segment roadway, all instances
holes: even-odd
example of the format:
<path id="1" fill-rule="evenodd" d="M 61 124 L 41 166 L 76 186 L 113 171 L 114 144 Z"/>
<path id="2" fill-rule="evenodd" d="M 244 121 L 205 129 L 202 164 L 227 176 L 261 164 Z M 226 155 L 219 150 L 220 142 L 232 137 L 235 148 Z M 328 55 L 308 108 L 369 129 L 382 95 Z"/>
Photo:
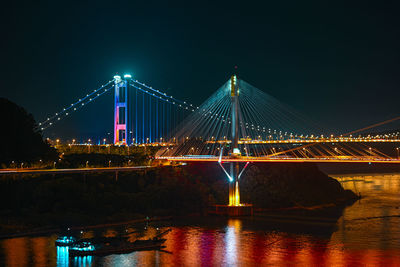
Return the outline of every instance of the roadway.
<path id="1" fill-rule="evenodd" d="M 281 157 L 277 158 L 269 157 L 239 157 L 235 158 L 223 157 L 222 158 L 216 157 L 201 157 L 197 158 L 194 156 L 190 157 L 159 157 L 155 159 L 172 161 L 181 162 L 220 162 L 224 163 L 229 162 L 266 162 L 287 163 L 291 162 L 302 163 L 308 162 L 315 163 L 381 163 L 400 164 L 400 159 L 395 159 L 365 158 L 318 158 L 299 158 Z"/>
<path id="2" fill-rule="evenodd" d="M 369 158 L 365 159 L 359 158 L 346 158 L 342 159 L 336 158 L 297 158 L 281 157 L 277 158 L 267 157 L 244 157 L 234 158 L 224 157 L 220 158 L 211 156 L 207 157 L 201 157 L 197 158 L 193 156 L 191 157 L 157 157 L 158 160 L 165 160 L 177 162 L 217 162 L 219 161 L 223 163 L 232 162 L 251 162 L 255 163 L 259 162 L 282 163 L 304 163 L 308 162 L 313 163 L 375 163 L 396 164 L 400 164 L 400 159 L 389 159 Z M 48 174 L 83 173 L 110 172 L 118 172 L 137 171 L 155 168 L 154 166 L 136 166 L 132 167 L 110 167 L 88 168 L 60 169 L 0 169 L 0 175 L 23 174 Z"/>
<path id="3" fill-rule="evenodd" d="M 63 169 L 9 169 L 1 169 L 0 171 L 0 175 L 21 174 L 51 174 L 74 173 L 84 173 L 107 172 L 119 172 L 146 170 L 144 169 L 155 168 L 151 166 L 135 166 L 133 167 L 112 167 L 90 168 L 85 168 Z"/>
<path id="4" fill-rule="evenodd" d="M 271 140 L 239 140 L 238 143 L 241 144 L 294 144 L 315 143 L 400 143 L 400 139 L 396 138 L 396 139 L 372 138 L 322 138 L 320 139 L 293 139 Z M 216 143 L 220 144 L 231 143 L 231 140 L 217 140 L 215 141 L 206 141 L 206 143 Z"/>

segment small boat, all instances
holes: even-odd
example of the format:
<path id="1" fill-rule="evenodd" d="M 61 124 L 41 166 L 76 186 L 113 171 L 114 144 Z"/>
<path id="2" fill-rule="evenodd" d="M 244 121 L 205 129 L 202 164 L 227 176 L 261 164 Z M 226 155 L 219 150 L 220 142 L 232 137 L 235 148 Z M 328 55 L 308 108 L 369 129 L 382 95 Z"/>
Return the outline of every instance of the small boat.
<path id="1" fill-rule="evenodd" d="M 62 237 L 57 237 L 59 238 L 55 241 L 55 245 L 58 246 L 70 246 L 74 244 L 77 240 L 75 237 L 71 236 L 60 236 Z"/>
<path id="2" fill-rule="evenodd" d="M 104 237 L 100 236 L 100 237 L 87 238 L 83 238 L 76 241 L 76 244 L 85 242 L 87 243 L 98 244 L 111 243 L 115 243 L 121 241 L 123 241 L 129 238 L 129 236 L 120 236 L 108 237 Z"/>
<path id="3" fill-rule="evenodd" d="M 134 251 L 153 250 L 158 250 L 164 247 L 163 244 L 167 239 L 148 239 L 146 240 L 137 240 L 132 243 L 124 241 L 116 243 L 94 244 L 89 242 L 85 242 L 79 243 L 69 248 L 69 256 L 73 257 L 74 256 L 104 255 L 129 253 Z"/>
<path id="4" fill-rule="evenodd" d="M 160 239 L 161 237 L 165 235 L 171 231 L 172 231 L 172 229 L 169 229 L 165 230 L 166 231 L 160 233 L 156 235 L 153 239 L 154 240 Z"/>
<path id="5" fill-rule="evenodd" d="M 72 244 L 69 248 L 69 256 L 80 256 L 99 255 L 120 254 L 129 253 L 134 251 L 153 250 L 159 250 L 164 247 L 163 243 L 167 240 L 162 237 L 172 230 L 168 229 L 158 234 L 153 238 L 141 240 L 141 239 L 136 240 L 133 242 L 129 242 L 125 239 L 130 236 L 110 237 L 101 237 L 89 239 L 82 239 L 78 240 Z"/>
<path id="6" fill-rule="evenodd" d="M 81 243 L 90 243 L 94 244 L 105 243 L 117 242 L 128 238 L 128 236 L 107 237 L 100 237 L 86 238 L 82 238 L 78 239 L 72 236 L 61 236 L 63 237 L 59 237 L 55 242 L 55 246 L 72 246 L 77 245 Z"/>

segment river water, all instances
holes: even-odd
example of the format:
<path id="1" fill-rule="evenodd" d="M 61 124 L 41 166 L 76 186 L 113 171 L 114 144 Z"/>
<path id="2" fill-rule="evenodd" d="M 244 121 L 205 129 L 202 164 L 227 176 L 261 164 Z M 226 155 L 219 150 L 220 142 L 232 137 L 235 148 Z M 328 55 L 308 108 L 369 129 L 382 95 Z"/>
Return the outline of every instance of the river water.
<path id="1" fill-rule="evenodd" d="M 69 258 L 67 248 L 55 247 L 54 242 L 57 236 L 28 237 L 0 240 L 0 266 L 156 266 L 160 265 L 167 266 L 299 266 L 400 266 L 400 174 L 365 174 L 361 175 L 335 175 L 345 188 L 361 194 L 363 198 L 344 210 L 343 215 L 337 222 L 336 226 L 320 231 L 313 231 L 317 226 L 311 226 L 306 230 L 285 232 L 277 227 L 272 227 L 261 220 L 212 218 L 191 218 L 169 224 L 151 225 L 140 233 L 142 237 L 155 235 L 157 228 L 173 230 L 166 235 L 166 248 L 162 251 L 133 252 L 129 254 L 100 257 L 94 256 Z M 108 236 L 114 235 L 119 229 L 106 229 L 100 234 Z M 100 233 L 89 232 L 84 235 L 96 235 Z M 131 232 L 136 229 L 126 229 Z"/>

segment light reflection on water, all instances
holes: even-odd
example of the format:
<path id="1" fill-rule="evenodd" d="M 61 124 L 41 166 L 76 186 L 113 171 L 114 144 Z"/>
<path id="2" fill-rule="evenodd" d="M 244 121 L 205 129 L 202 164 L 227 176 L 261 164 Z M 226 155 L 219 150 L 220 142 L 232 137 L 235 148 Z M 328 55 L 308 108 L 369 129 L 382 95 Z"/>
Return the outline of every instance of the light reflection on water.
<path id="1" fill-rule="evenodd" d="M 191 219 L 186 222 L 176 223 L 167 235 L 165 252 L 159 251 L 134 252 L 129 254 L 100 257 L 93 256 L 69 258 L 67 247 L 54 247 L 56 236 L 16 238 L 4 240 L 0 240 L 0 266 L 140 266 L 156 266 L 160 265 L 183 266 L 252 266 L 256 265 L 291 266 L 400 266 L 400 175 L 351 175 L 335 176 L 345 187 L 363 195 L 361 200 L 346 208 L 342 217 L 338 220 L 336 232 L 328 231 L 321 236 L 310 233 L 291 233 L 267 229 L 262 221 L 254 221 L 247 219 L 225 219 L 221 218 Z M 154 236 L 157 232 L 153 226 L 145 232 L 132 234 L 132 238 Z M 116 229 L 105 229 L 102 234 L 108 236 L 116 235 Z M 90 236 L 95 233 L 86 233 Z"/>
<path id="2" fill-rule="evenodd" d="M 69 260 L 68 247 L 64 247 L 58 246 L 57 249 L 57 266 L 62 267 L 68 267 L 69 265 Z"/>
<path id="3" fill-rule="evenodd" d="M 241 221 L 239 220 L 229 220 L 228 222 L 228 226 L 226 227 L 226 231 L 224 241 L 226 249 L 226 251 L 224 254 L 225 258 L 225 262 L 229 265 L 232 266 L 237 264 L 237 258 L 238 254 L 237 249 L 237 243 L 241 230 Z"/>
<path id="4" fill-rule="evenodd" d="M 339 221 L 340 230 L 334 233 L 332 237 L 332 242 L 343 243 L 347 249 L 381 249 L 385 250 L 394 249 L 400 250 L 400 174 L 387 174 L 385 175 L 351 175 L 334 176 L 340 181 L 344 188 L 353 190 L 355 192 L 360 192 L 363 198 L 346 209 Z"/>

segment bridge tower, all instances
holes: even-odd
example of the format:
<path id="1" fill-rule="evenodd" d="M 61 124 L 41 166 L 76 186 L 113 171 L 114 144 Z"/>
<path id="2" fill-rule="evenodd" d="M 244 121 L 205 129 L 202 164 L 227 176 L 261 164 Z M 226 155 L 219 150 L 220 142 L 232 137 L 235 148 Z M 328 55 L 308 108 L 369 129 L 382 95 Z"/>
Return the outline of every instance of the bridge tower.
<path id="1" fill-rule="evenodd" d="M 230 80 L 231 96 L 231 136 L 232 140 L 231 145 L 232 145 L 231 150 L 231 157 L 237 157 L 241 155 L 238 143 L 239 139 L 238 132 L 238 100 L 239 88 L 237 79 L 236 75 L 232 75 Z M 230 174 L 231 178 L 229 182 L 229 206 L 240 206 L 239 176 L 239 163 L 237 162 L 235 163 L 230 163 Z"/>
<path id="2" fill-rule="evenodd" d="M 128 81 L 123 79 L 118 75 L 114 76 L 115 89 L 114 116 L 114 145 L 127 145 L 128 132 L 127 124 L 128 126 Z"/>

